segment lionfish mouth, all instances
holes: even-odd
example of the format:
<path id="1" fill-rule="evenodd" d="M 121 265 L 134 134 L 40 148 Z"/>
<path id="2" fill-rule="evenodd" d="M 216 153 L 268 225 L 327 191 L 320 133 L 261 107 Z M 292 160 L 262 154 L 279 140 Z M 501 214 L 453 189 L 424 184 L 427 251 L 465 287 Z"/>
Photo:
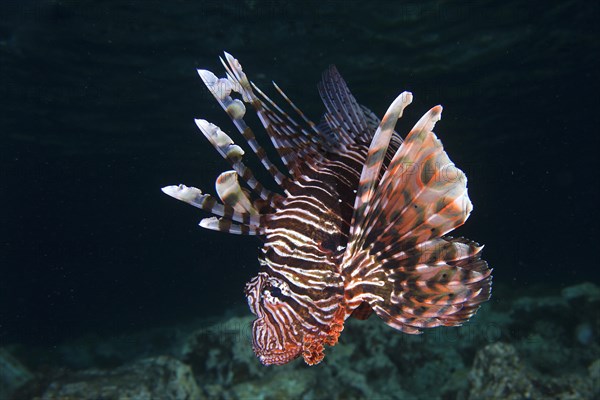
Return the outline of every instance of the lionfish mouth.
<path id="1" fill-rule="evenodd" d="M 292 340 L 283 341 L 283 343 L 276 340 L 277 336 L 269 326 L 264 318 L 258 318 L 253 322 L 252 333 L 252 346 L 255 354 L 264 365 L 280 365 L 285 364 L 298 357 L 302 351 L 302 345 Z"/>
<path id="2" fill-rule="evenodd" d="M 299 356 L 301 352 L 301 348 L 299 346 L 298 348 L 283 350 L 276 350 L 266 351 L 260 350 L 255 348 L 254 350 L 256 355 L 259 359 L 262 364 L 267 365 L 281 365 L 286 364 Z"/>

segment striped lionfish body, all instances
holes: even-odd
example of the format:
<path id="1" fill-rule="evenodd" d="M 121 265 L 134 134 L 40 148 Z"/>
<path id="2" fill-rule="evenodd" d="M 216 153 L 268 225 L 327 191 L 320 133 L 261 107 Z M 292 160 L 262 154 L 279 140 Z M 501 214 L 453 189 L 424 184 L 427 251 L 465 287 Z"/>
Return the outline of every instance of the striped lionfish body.
<path id="1" fill-rule="evenodd" d="M 331 66 L 324 74 L 318 90 L 327 109 L 320 124 L 312 123 L 275 84 L 276 89 L 301 119 L 296 121 L 249 81 L 237 60 L 225 52 L 226 77 L 220 79 L 206 69 L 197 72 L 279 187 L 279 192 L 272 192 L 259 183 L 242 161 L 244 151 L 218 127 L 204 120 L 196 120 L 198 127 L 215 148 L 231 165 L 233 170 L 221 174 L 215 182 L 220 201 L 196 188 L 181 185 L 164 187 L 163 192 L 218 216 L 204 219 L 199 224 L 205 228 L 239 234 L 259 235 L 265 240 L 260 258 L 261 271 L 246 286 L 245 291 L 250 309 L 257 317 L 253 324 L 253 349 L 263 364 L 284 364 L 300 356 L 310 365 L 318 363 L 324 358 L 324 345 L 335 345 L 347 317 L 365 319 L 373 312 L 390 326 L 406 333 L 417 334 L 424 328 L 459 325 L 468 320 L 489 297 L 491 289 L 491 271 L 480 257 L 482 246 L 469 240 L 445 235 L 465 222 L 472 208 L 467 192 L 466 177 L 450 160 L 432 130 L 441 115 L 441 106 L 434 107 L 423 116 L 403 140 L 394 130 L 395 124 L 413 96 L 406 91 L 395 99 L 381 121 L 368 109 L 358 104 L 335 68 Z M 285 173 L 272 163 L 244 120 L 247 103 L 258 115 L 286 169 Z M 239 177 L 250 189 L 240 186 Z"/>

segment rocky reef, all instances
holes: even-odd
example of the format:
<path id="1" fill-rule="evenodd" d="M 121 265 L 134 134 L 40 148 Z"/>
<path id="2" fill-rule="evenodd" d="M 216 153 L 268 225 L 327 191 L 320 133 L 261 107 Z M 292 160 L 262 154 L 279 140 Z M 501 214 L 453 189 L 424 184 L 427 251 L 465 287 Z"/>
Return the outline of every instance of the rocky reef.
<path id="1" fill-rule="evenodd" d="M 0 360 L 5 367 L 1 375 L 4 398 L 16 400 L 31 399 L 213 399 L 277 399 L 290 398 L 313 399 L 360 399 L 364 398 L 466 400 L 493 399 L 593 399 L 600 395 L 600 303 L 600 288 L 591 282 L 566 288 L 560 293 L 515 298 L 487 304 L 473 321 L 460 328 L 435 329 L 418 336 L 400 334 L 373 317 L 367 321 L 349 320 L 337 346 L 328 349 L 324 363 L 310 368 L 299 359 L 285 366 L 265 367 L 258 362 L 251 349 L 251 316 L 228 316 L 221 320 L 203 321 L 183 327 L 163 328 L 118 338 L 99 338 L 60 345 L 60 354 L 42 366 L 33 361 L 45 358 L 31 349 L 14 346 L 0 351 Z"/>

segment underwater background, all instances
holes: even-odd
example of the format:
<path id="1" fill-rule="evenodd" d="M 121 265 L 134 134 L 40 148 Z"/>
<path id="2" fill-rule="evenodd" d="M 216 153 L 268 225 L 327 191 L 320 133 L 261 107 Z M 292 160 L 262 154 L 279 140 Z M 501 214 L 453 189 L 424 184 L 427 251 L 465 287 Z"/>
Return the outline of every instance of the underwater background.
<path id="1" fill-rule="evenodd" d="M 235 1 L 1 0 L 0 9 L 0 400 L 11 399 L 358 398 L 423 399 L 591 399 L 600 397 L 600 266 L 598 261 L 599 147 L 599 3 L 592 1 L 533 2 L 503 1 Z M 225 50 L 239 59 L 250 79 L 269 94 L 273 79 L 311 119 L 318 120 L 323 110 L 316 86 L 324 69 L 335 63 L 357 100 L 381 117 L 392 100 L 405 89 L 415 96 L 396 128 L 403 136 L 432 105 L 443 104 L 445 113 L 435 129 L 455 164 L 467 174 L 474 210 L 466 224 L 454 232 L 485 244 L 484 257 L 494 269 L 493 297 L 464 327 L 435 329 L 420 336 L 408 336 L 388 327 L 376 318 L 349 322 L 338 345 L 327 349 L 328 356 L 320 366 L 308 367 L 299 359 L 283 367 L 263 367 L 251 352 L 249 323 L 252 319 L 243 294 L 244 284 L 257 273 L 259 240 L 203 230 L 196 223 L 209 215 L 174 201 L 159 191 L 164 185 L 182 182 L 213 192 L 215 178 L 228 167 L 198 131 L 193 118 L 208 119 L 240 141 L 233 125 L 198 77 L 196 67 L 223 74 L 218 58 Z M 254 119 L 255 133 L 264 135 Z"/>

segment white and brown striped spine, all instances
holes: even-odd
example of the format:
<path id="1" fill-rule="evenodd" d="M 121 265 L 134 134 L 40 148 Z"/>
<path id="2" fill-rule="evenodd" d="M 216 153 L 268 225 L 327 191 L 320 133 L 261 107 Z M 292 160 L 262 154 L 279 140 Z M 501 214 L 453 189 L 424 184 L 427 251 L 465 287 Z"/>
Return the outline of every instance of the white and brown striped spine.
<path id="1" fill-rule="evenodd" d="M 441 115 L 441 106 L 434 107 L 419 120 L 404 141 L 394 130 L 397 120 L 412 100 L 412 93 L 404 92 L 393 102 L 381 121 L 368 109 L 358 104 L 334 66 L 326 71 L 318 88 L 326 109 L 321 123 L 315 125 L 275 84 L 275 89 L 300 118 L 299 123 L 246 78 L 238 61 L 225 52 L 226 77 L 220 79 L 208 70 L 197 70 L 200 76 L 278 187 L 275 191 L 268 190 L 242 161 L 245 151 L 217 126 L 201 119 L 196 120 L 199 129 L 232 168 L 217 178 L 216 188 L 221 202 L 196 188 L 179 185 L 162 188 L 165 193 L 218 216 L 204 219 L 199 223 L 204 228 L 238 234 L 260 235 L 264 240 L 258 275 L 247 284 L 245 291 L 250 309 L 257 317 L 253 325 L 253 349 L 264 364 L 284 364 L 301 355 L 309 365 L 322 361 L 324 344 L 334 345 L 343 327 L 343 320 L 352 315 L 363 320 L 373 311 L 389 325 L 407 333 L 419 333 L 421 328 L 459 325 L 470 318 L 491 293 L 491 271 L 480 257 L 482 246 L 466 239 L 443 236 L 466 221 L 472 208 L 467 192 L 465 175 L 452 164 L 432 130 Z M 282 172 L 269 158 L 253 131 L 244 120 L 246 105 L 251 106 L 257 114 L 286 170 Z M 455 182 L 440 179 L 440 167 L 457 172 Z M 407 174 L 407 164 L 416 169 L 417 173 Z M 241 187 L 238 177 L 249 189 Z"/>

